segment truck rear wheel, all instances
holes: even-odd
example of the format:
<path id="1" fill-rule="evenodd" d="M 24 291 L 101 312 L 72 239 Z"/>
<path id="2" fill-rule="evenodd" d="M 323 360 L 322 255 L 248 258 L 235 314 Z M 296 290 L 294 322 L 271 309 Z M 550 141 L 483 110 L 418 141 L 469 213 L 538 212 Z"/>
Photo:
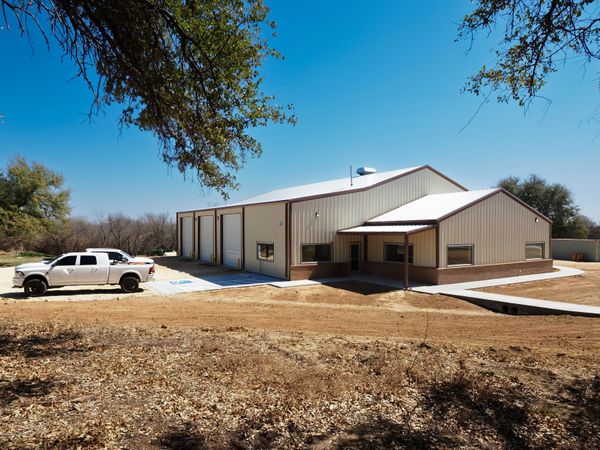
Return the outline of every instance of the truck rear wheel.
<path id="1" fill-rule="evenodd" d="M 125 292 L 130 293 L 137 291 L 139 287 L 139 280 L 134 276 L 126 276 L 121 279 L 120 284 L 121 289 Z"/>
<path id="2" fill-rule="evenodd" d="M 32 279 L 25 282 L 23 286 L 24 288 L 25 295 L 29 297 L 29 296 L 36 297 L 42 296 L 46 293 L 47 289 L 47 285 L 44 280 L 38 279 Z"/>

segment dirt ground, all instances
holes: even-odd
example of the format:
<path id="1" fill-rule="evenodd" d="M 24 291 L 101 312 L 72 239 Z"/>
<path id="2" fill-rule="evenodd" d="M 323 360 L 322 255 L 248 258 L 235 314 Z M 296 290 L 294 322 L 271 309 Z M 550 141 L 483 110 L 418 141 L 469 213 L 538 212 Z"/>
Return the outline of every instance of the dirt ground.
<path id="1" fill-rule="evenodd" d="M 25 301 L 5 297 L 0 304 L 0 448 L 216 448 L 599 448 L 600 439 L 600 319 L 563 316 L 510 316 L 497 314 L 456 299 L 387 289 L 366 283 L 346 282 L 329 285 L 282 289 L 268 286 L 184 294 L 168 297 L 148 295 L 120 296 L 118 300 L 58 301 Z M 189 269 L 172 265 L 169 270 L 177 271 Z"/>
<path id="2" fill-rule="evenodd" d="M 25 302 L 7 300 L 0 304 L 0 320 L 35 322 L 58 321 L 74 325 L 100 324 L 104 325 L 201 328 L 218 328 L 243 327 L 248 329 L 378 337 L 384 338 L 393 337 L 411 340 L 419 339 L 426 333 L 430 341 L 480 345 L 528 345 L 554 351 L 584 352 L 600 350 L 600 320 L 565 316 L 515 317 L 496 314 L 465 302 L 447 297 L 387 290 L 360 283 L 346 283 L 341 285 L 303 287 L 296 289 L 282 289 L 269 286 L 185 294 L 169 297 L 130 297 L 114 301 L 57 302 Z"/>
<path id="3" fill-rule="evenodd" d="M 482 289 L 480 291 L 493 292 L 499 294 L 521 296 L 531 298 L 559 301 L 570 303 L 576 303 L 585 305 L 600 306 L 600 263 L 581 263 L 566 261 L 556 261 L 555 264 L 558 265 L 577 268 L 586 272 L 580 276 L 536 282 L 515 284 Z"/>

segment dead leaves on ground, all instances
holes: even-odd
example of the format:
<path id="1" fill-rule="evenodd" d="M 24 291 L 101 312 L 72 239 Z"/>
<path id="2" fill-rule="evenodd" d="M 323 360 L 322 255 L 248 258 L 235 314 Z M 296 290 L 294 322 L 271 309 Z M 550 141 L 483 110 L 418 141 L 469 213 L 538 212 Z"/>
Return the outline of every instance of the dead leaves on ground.
<path id="1" fill-rule="evenodd" d="M 580 360 L 564 356 L 552 358 L 530 349 L 496 348 L 467 349 L 422 343 L 327 337 L 296 333 L 260 333 L 241 329 L 219 330 L 205 329 L 69 327 L 52 324 L 8 324 L 0 327 L 0 448 L 261 448 L 518 447 L 593 447 L 600 444 L 598 418 L 600 395 L 598 361 Z"/>

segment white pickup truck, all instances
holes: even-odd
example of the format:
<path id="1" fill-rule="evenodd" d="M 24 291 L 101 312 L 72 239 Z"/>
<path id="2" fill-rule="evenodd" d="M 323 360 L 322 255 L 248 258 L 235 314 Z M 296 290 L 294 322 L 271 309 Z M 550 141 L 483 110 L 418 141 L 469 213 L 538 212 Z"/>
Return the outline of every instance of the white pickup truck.
<path id="1" fill-rule="evenodd" d="M 155 270 L 154 264 L 138 264 L 134 265 L 120 264 L 111 264 L 107 253 L 72 252 L 62 255 L 52 260 L 23 264 L 16 267 L 13 282 L 13 287 L 23 287 L 26 296 L 43 296 L 49 288 L 65 286 L 119 284 L 122 290 L 129 293 L 138 290 L 140 282 L 152 281 Z"/>

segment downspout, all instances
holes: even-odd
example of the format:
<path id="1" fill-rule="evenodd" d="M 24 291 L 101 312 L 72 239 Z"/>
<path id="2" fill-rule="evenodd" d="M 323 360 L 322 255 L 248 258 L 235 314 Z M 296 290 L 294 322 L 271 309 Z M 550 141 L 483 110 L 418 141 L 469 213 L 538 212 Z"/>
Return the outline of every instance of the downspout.
<path id="1" fill-rule="evenodd" d="M 404 263 L 403 261 L 404 288 L 406 291 L 409 287 L 409 270 L 408 266 L 409 262 L 409 237 L 408 233 L 405 233 L 404 236 Z"/>

